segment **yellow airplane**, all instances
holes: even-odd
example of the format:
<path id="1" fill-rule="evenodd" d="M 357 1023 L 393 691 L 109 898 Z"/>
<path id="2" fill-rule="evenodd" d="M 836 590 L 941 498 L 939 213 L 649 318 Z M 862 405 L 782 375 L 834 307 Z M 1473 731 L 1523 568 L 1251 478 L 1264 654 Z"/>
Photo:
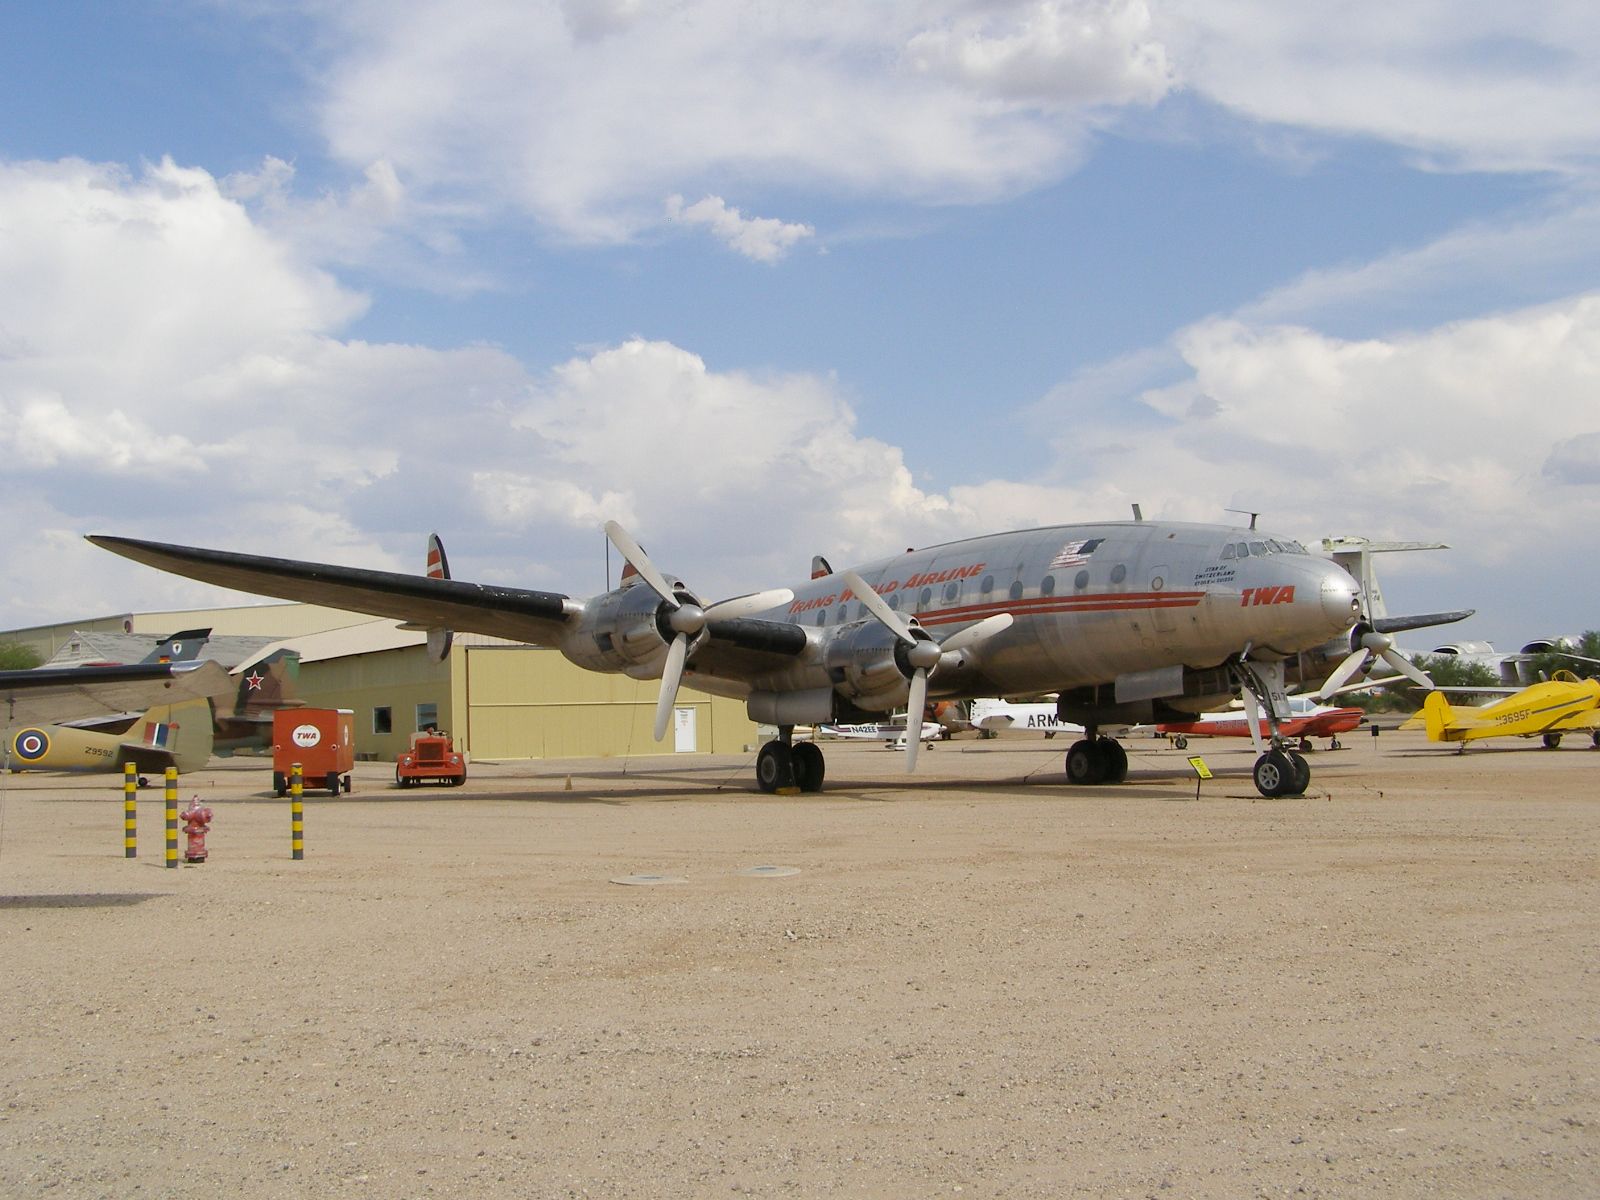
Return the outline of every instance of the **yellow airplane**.
<path id="1" fill-rule="evenodd" d="M 1557 671 L 1550 680 L 1533 684 L 1491 704 L 1480 706 L 1452 706 L 1440 691 L 1429 692 L 1423 707 L 1402 725 L 1402 729 L 1424 728 L 1431 741 L 1460 743 L 1464 751 L 1466 742 L 1500 736 L 1541 737 L 1546 748 L 1557 748 L 1564 732 L 1589 731 L 1593 745 L 1600 748 L 1600 679 L 1579 679 L 1568 671 Z"/>
<path id="2" fill-rule="evenodd" d="M 140 773 L 159 773 L 171 765 L 181 773 L 200 769 L 212 754 L 213 732 L 211 696 L 232 690 L 226 672 L 213 661 L 192 666 L 166 663 L 123 666 L 44 669 L 0 673 L 0 717 L 8 726 L 0 735 L 0 766 L 12 770 L 120 771 L 124 763 L 133 762 Z M 122 718 L 115 733 L 54 723 L 96 707 L 138 712 L 134 705 L 147 705 L 139 716 Z"/>

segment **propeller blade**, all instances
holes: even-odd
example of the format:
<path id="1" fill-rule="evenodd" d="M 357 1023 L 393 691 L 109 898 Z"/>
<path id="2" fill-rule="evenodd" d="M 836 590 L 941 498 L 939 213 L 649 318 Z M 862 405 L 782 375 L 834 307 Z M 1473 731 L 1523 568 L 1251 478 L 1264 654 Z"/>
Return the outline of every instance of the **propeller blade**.
<path id="1" fill-rule="evenodd" d="M 1249 726 L 1250 735 L 1257 754 L 1259 755 L 1265 752 L 1260 730 L 1260 707 L 1254 692 L 1247 688 L 1242 688 L 1242 697 Z"/>
<path id="2" fill-rule="evenodd" d="M 675 609 L 680 603 L 670 586 L 645 553 L 643 549 L 617 521 L 607 521 L 604 527 L 605 533 L 625 559 L 648 585 L 666 602 Z"/>
<path id="3" fill-rule="evenodd" d="M 954 634 L 940 644 L 943 651 L 957 651 L 979 643 L 1010 627 L 1015 619 L 1008 613 L 1000 613 L 991 616 Z"/>
<path id="4" fill-rule="evenodd" d="M 893 609 L 854 571 L 847 570 L 841 573 L 841 578 L 858 599 L 878 620 L 892 631 L 904 642 L 914 644 L 917 639 L 912 635 L 910 626 L 902 615 Z"/>
<path id="5" fill-rule="evenodd" d="M 788 589 L 774 589 L 719 601 L 704 610 L 707 621 L 739 618 L 764 610 L 787 604 L 794 599 L 794 593 Z"/>
<path id="6" fill-rule="evenodd" d="M 654 725 L 654 738 L 658 743 L 663 739 L 671 720 L 677 692 L 681 681 L 688 648 L 688 637 L 680 633 L 674 637 L 670 644 L 663 672 Z"/>
<path id="7" fill-rule="evenodd" d="M 911 679 L 906 722 L 907 741 L 906 754 L 906 769 L 908 773 L 914 772 L 921 742 L 921 732 L 928 691 L 928 671 L 920 668 L 915 670 Z"/>
<path id="8" fill-rule="evenodd" d="M 1411 679 L 1425 689 L 1432 690 L 1434 686 L 1433 681 L 1420 669 L 1392 648 L 1385 648 L 1380 652 L 1382 657 L 1392 668 Z"/>
<path id="9" fill-rule="evenodd" d="M 1318 690 L 1315 694 L 1319 700 L 1325 701 L 1340 690 L 1347 681 L 1362 667 L 1367 655 L 1367 649 L 1363 646 L 1346 657 Z"/>

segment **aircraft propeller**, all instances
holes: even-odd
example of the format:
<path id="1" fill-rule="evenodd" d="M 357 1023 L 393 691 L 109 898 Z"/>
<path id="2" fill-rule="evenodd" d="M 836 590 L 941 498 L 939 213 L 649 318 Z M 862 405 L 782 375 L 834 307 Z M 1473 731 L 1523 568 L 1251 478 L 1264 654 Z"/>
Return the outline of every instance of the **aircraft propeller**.
<path id="1" fill-rule="evenodd" d="M 910 689 L 907 712 L 906 770 L 914 771 L 921 740 L 921 725 L 926 705 L 929 674 L 939 663 L 944 654 L 975 645 L 1009 627 L 1014 619 L 1010 613 L 995 614 L 953 634 L 941 644 L 920 626 L 916 625 L 890 606 L 855 572 L 846 570 L 839 576 L 871 614 L 897 637 L 903 646 L 905 664 L 911 668 Z"/>
<path id="2" fill-rule="evenodd" d="M 777 589 L 736 597 L 703 607 L 675 591 L 632 536 L 616 521 L 608 521 L 604 527 L 606 535 L 641 578 L 661 599 L 667 610 L 663 619 L 673 635 L 669 644 L 654 723 L 654 737 L 657 742 L 664 738 L 684 671 L 691 642 L 714 620 L 736 618 L 788 603 L 794 597 L 789 589 Z"/>
<path id="3" fill-rule="evenodd" d="M 1393 639 L 1387 632 L 1377 627 L 1387 623 L 1363 621 L 1354 628 L 1351 637 L 1353 650 L 1339 665 L 1315 694 L 1319 700 L 1325 702 L 1337 693 L 1348 680 L 1359 672 L 1364 676 L 1380 658 L 1396 671 L 1412 680 L 1425 689 L 1432 689 L 1434 685 L 1430 678 L 1395 649 Z"/>

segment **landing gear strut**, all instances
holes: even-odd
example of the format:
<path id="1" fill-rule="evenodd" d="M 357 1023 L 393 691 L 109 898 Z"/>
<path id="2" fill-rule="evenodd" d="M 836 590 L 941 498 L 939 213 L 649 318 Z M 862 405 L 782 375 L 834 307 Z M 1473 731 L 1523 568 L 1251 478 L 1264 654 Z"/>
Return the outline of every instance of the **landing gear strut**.
<path id="1" fill-rule="evenodd" d="M 1283 680 L 1283 666 L 1281 662 L 1239 660 L 1232 668 L 1243 694 L 1252 735 L 1260 748 L 1258 710 L 1263 709 L 1271 732 L 1270 745 L 1258 758 L 1253 766 L 1253 782 L 1263 797 L 1302 796 L 1308 788 L 1311 776 L 1310 766 L 1302 753 L 1289 748 L 1280 728 L 1280 721 L 1288 716 L 1289 708 Z"/>
<path id="2" fill-rule="evenodd" d="M 1065 761 L 1066 776 L 1070 783 L 1088 785 L 1123 782 L 1126 778 L 1128 765 L 1126 751 L 1114 738 L 1098 735 L 1092 730 L 1087 730 L 1088 736 L 1074 744 L 1068 751 Z"/>
<path id="3" fill-rule="evenodd" d="M 761 792 L 772 793 L 793 787 L 803 792 L 821 792 L 825 773 L 825 760 L 821 749 L 812 742 L 792 743 L 793 726 L 779 726 L 779 738 L 763 745 L 756 761 L 756 780 Z"/>

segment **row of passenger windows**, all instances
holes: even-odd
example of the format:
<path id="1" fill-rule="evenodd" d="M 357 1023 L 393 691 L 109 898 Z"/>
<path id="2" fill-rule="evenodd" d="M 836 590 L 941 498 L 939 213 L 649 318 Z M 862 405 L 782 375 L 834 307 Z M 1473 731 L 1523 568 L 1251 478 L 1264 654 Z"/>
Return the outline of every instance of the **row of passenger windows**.
<path id="1" fill-rule="evenodd" d="M 1309 554 L 1304 546 L 1297 541 L 1282 541 L 1275 539 L 1262 539 L 1232 543 L 1224 547 L 1220 557 L 1225 560 L 1255 556 L 1260 557 L 1276 553 Z"/>
<path id="2" fill-rule="evenodd" d="M 891 609 L 898 611 L 905 605 L 913 614 L 927 610 L 934 602 L 935 588 L 925 587 L 918 591 L 914 602 L 907 601 L 908 592 L 891 592 L 884 599 Z M 852 611 L 850 604 L 842 605 L 833 616 L 834 623 L 842 624 L 848 621 L 853 610 L 858 621 L 870 617 L 864 605 L 857 603 Z M 939 592 L 939 598 L 947 604 L 957 601 L 962 593 L 962 580 L 946 582 Z M 995 576 L 984 575 L 977 586 L 980 602 L 990 599 L 994 590 Z M 1057 576 L 1047 575 L 1041 579 L 1038 589 L 1040 597 L 1056 594 Z M 1089 570 L 1077 571 L 1071 583 L 1077 592 L 1087 588 L 1090 580 Z M 1113 585 L 1126 580 L 1127 570 L 1124 564 L 1115 564 L 1108 577 Z M 1027 590 L 1019 579 L 1009 586 L 1008 595 L 1011 600 L 1021 600 Z M 829 624 L 830 613 L 825 610 L 817 614 L 815 622 L 819 627 Z"/>

